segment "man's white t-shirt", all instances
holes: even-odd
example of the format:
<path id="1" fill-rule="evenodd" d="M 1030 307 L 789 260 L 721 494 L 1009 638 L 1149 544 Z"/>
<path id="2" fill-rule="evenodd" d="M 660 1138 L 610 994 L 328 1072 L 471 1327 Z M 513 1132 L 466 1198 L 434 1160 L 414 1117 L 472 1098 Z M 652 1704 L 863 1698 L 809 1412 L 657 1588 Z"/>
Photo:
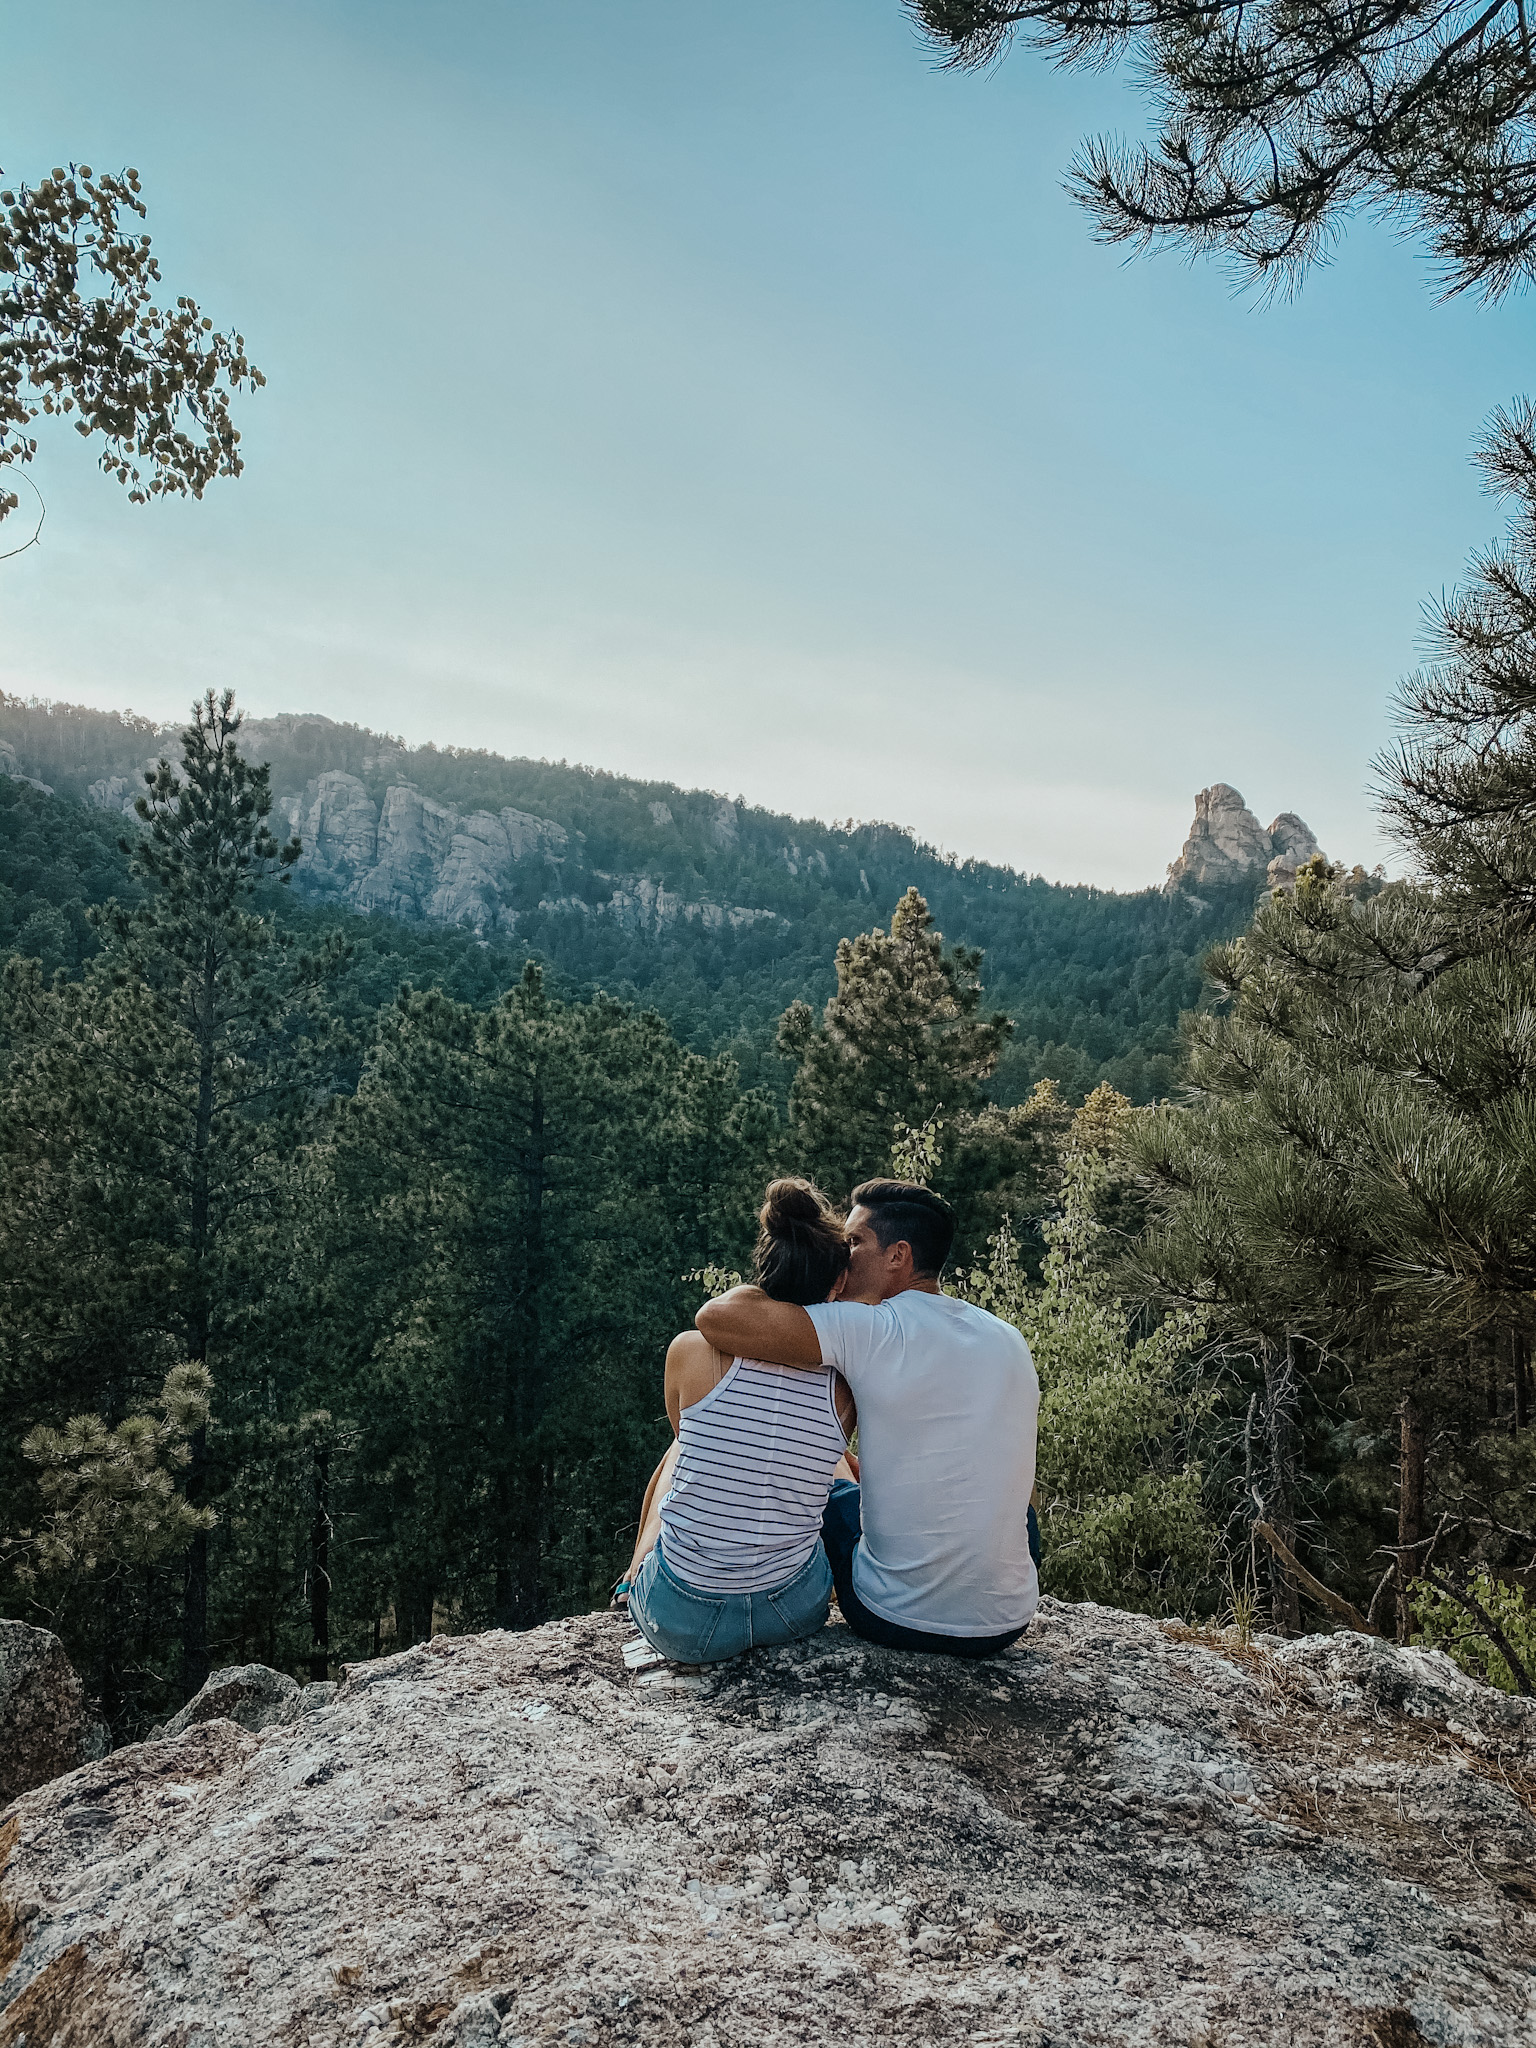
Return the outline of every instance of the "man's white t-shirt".
<path id="1" fill-rule="evenodd" d="M 852 1564 L 855 1592 L 872 1612 L 893 1623 L 930 1633 L 977 1637 L 1002 1634 L 1027 1624 L 1039 1603 L 1038 1579 L 1028 1548 L 1026 1516 L 1035 1477 L 1039 1384 L 1027 1344 L 1014 1326 L 955 1298 L 911 1289 L 877 1305 L 835 1302 L 808 1306 L 825 1362 L 842 1372 L 857 1401 L 861 1470 L 862 1538 Z"/>

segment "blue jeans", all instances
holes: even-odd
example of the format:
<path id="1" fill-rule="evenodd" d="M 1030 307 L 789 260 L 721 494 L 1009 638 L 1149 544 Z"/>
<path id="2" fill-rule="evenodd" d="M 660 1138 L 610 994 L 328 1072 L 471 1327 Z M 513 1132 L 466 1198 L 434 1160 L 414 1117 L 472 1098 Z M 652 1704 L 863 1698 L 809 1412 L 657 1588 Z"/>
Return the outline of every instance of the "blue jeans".
<path id="1" fill-rule="evenodd" d="M 705 1664 L 732 1658 L 753 1647 L 784 1644 L 817 1633 L 827 1621 L 833 1580 L 826 1553 L 819 1544 L 804 1567 L 786 1584 L 768 1591 L 728 1594 L 710 1593 L 690 1587 L 667 1567 L 658 1544 L 644 1560 L 628 1594 L 628 1611 L 647 1641 L 665 1657 L 683 1664 Z"/>
<path id="2" fill-rule="evenodd" d="M 843 1617 L 855 1634 L 882 1647 L 982 1659 L 1010 1646 L 1025 1632 L 1023 1627 L 991 1637 L 964 1637 L 925 1632 L 894 1623 L 870 1611 L 859 1598 L 853 1586 L 853 1557 L 861 1536 L 860 1488 L 852 1481 L 841 1479 L 834 1481 L 823 1518 L 823 1539 Z M 1039 1523 L 1032 1504 L 1027 1513 L 1030 1553 L 1038 1569 L 1040 1558 Z"/>

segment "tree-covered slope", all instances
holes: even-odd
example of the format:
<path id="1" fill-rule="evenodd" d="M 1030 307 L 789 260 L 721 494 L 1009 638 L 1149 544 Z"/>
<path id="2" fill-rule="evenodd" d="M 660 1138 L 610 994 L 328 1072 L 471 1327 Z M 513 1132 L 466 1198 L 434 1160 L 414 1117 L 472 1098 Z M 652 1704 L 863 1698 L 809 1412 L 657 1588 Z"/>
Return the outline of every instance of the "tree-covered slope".
<path id="1" fill-rule="evenodd" d="M 948 938 L 983 949 L 988 995 L 1017 1025 L 994 1087 L 1009 1101 L 1049 1074 L 1074 1098 L 1105 1078 L 1137 1101 L 1166 1093 L 1174 1080 L 1177 1017 L 1200 1000 L 1200 960 L 1208 946 L 1246 923 L 1260 878 L 1194 897 L 1067 886 L 944 853 L 891 823 L 821 825 L 708 792 L 568 765 L 402 742 L 320 717 L 249 720 L 245 743 L 272 767 L 272 787 L 304 838 L 339 792 L 361 818 L 366 858 L 382 857 L 393 792 L 414 791 L 415 813 L 444 836 L 514 814 L 525 821 L 531 847 L 450 931 L 421 915 L 357 917 L 357 893 L 305 859 L 287 915 L 347 924 L 359 938 L 359 980 L 381 1000 L 400 976 L 443 981 L 462 997 L 489 996 L 535 955 L 574 993 L 598 986 L 657 1008 L 692 1047 L 733 1047 L 750 1078 L 784 1083 L 771 1047 L 775 1020 L 797 996 L 819 1006 L 831 994 L 837 940 L 887 921 L 906 887 L 919 887 Z M 135 716 L 0 697 L 0 733 L 21 771 L 51 786 L 53 799 L 21 783 L 0 782 L 6 813 L 0 943 L 41 951 L 50 964 L 73 966 L 89 941 L 80 908 L 119 887 L 122 812 L 148 759 L 177 751 L 176 735 Z"/>

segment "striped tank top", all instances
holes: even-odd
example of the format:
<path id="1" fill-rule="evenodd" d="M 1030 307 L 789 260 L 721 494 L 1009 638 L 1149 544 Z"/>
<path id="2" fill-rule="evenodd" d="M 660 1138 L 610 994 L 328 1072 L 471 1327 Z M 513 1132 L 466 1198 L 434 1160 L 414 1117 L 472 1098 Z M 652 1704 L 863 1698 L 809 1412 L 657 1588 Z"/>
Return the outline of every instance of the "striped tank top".
<path id="1" fill-rule="evenodd" d="M 706 1592 L 739 1594 L 772 1590 L 787 1583 L 808 1563 L 820 1538 L 822 1516 L 837 1462 L 847 1443 L 835 1410 L 833 1372 L 736 1359 L 712 1392 L 681 1412 L 678 1457 L 671 1491 L 660 1506 L 662 1556 L 669 1570 L 690 1587 Z"/>

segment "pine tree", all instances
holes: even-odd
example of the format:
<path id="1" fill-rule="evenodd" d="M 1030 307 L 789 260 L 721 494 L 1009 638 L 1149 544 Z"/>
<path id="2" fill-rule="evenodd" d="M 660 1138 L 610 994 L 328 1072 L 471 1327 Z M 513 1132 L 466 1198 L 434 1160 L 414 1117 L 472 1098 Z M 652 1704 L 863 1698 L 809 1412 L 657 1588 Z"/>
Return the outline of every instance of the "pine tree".
<path id="1" fill-rule="evenodd" d="M 1354 208 L 1382 211 L 1426 235 L 1450 291 L 1475 287 L 1494 298 L 1531 277 L 1536 234 L 1530 163 L 1530 106 L 1536 70 L 1521 0 L 1495 0 L 1494 6 L 1439 4 L 1439 0 L 1365 0 L 1346 9 L 1281 5 L 1275 0 L 909 0 L 908 8 L 952 62 L 982 66 L 994 62 L 1015 35 L 1046 50 L 1054 63 L 1101 69 L 1123 58 L 1152 103 L 1161 130 L 1152 141 L 1128 146 L 1097 139 L 1080 154 L 1073 181 L 1104 239 L 1144 244 L 1158 239 L 1230 253 L 1249 274 L 1294 280 L 1326 250 Z"/>
<path id="2" fill-rule="evenodd" d="M 777 1124 L 766 1097 L 739 1092 L 731 1064 L 684 1053 L 659 1020 L 603 998 L 582 1005 L 554 1001 L 531 962 L 518 986 L 488 1013 L 428 991 L 406 990 L 385 1016 L 355 1101 L 342 1107 L 327 1162 L 336 1227 L 315 1298 L 314 1328 L 328 1368 L 327 1399 L 358 1428 L 357 1486 L 339 1508 L 351 1531 L 331 1552 L 348 1629 L 392 1609 L 396 1642 L 427 1634 L 438 1609 L 481 1624 L 521 1628 L 594 1598 L 617 1568 L 623 1535 L 660 1447 L 662 1356 L 697 1304 L 682 1275 L 715 1259 L 743 1262 Z"/>
<path id="3" fill-rule="evenodd" d="M 840 941 L 836 955 L 837 988 L 818 1025 L 808 1004 L 799 1000 L 782 1016 L 778 1036 L 779 1051 L 797 1063 L 788 1105 L 797 1165 L 831 1191 L 844 1196 L 858 1181 L 889 1172 L 900 1134 L 939 1119 L 945 1125 L 946 1194 L 961 1197 L 973 1187 L 989 1191 L 1033 1167 L 1036 1149 L 1026 1119 L 988 1110 L 982 1085 L 994 1071 L 1012 1025 L 1001 1013 L 982 1015 L 981 953 L 962 946 L 947 949 L 920 892 L 910 887 L 895 908 L 889 932 L 879 929 Z"/>
<path id="4" fill-rule="evenodd" d="M 46 983 L 24 962 L 7 966 L 3 1023 L 7 1052 L 0 1144 L 8 1163 L 0 1221 L 14 1254 L 3 1280 L 10 1409 L 39 1424 L 95 1415 L 109 1433 L 146 1408 L 173 1366 L 183 1363 L 212 1372 L 214 1423 L 193 1429 L 182 1491 L 193 1516 L 182 1589 L 181 1692 L 194 1691 L 208 1671 L 209 1511 L 236 1475 L 214 1455 L 215 1426 L 233 1451 L 243 1422 L 270 1404 L 263 1344 L 282 1312 L 282 1275 L 265 1257 L 285 1201 L 285 1164 L 339 1047 L 328 1046 L 320 993 L 342 957 L 335 946 L 310 955 L 290 945 L 251 898 L 298 857 L 297 841 L 280 847 L 266 824 L 272 805 L 265 771 L 241 758 L 233 697 L 206 696 L 185 734 L 180 775 L 162 760 L 137 808 L 145 831 L 129 852 L 148 893 L 138 909 L 101 912 L 102 951 L 79 983 Z M 115 1637 L 97 1651 L 107 1694 L 115 1694 L 124 1645 Z M 116 1624 L 109 1605 L 101 1624 L 112 1638 Z"/>
<path id="5" fill-rule="evenodd" d="M 1374 1612 L 1391 1579 L 1401 1637 L 1422 1608 L 1418 1578 L 1465 1597 L 1473 1570 L 1526 1564 L 1524 1499 L 1536 1469 L 1529 1366 L 1536 1323 L 1536 409 L 1523 404 L 1495 418 L 1480 457 L 1487 479 L 1516 505 L 1510 536 L 1474 559 L 1472 579 L 1434 613 L 1435 662 L 1403 685 L 1401 744 L 1380 766 L 1385 810 L 1419 877 L 1385 887 L 1317 861 L 1208 964 L 1225 1006 L 1189 1020 L 1191 1104 L 1141 1118 L 1134 1143 L 1160 1212 L 1141 1262 L 1160 1298 L 1200 1308 L 1263 1367 L 1249 1400 L 1249 1494 L 1283 1497 L 1296 1474 L 1295 1435 L 1313 1380 L 1343 1364 L 1352 1378 L 1356 1441 L 1391 1451 L 1395 1483 L 1364 1499 L 1360 1458 L 1339 1464 L 1333 1490 L 1363 1508 L 1338 1557 L 1359 1603 Z"/>

